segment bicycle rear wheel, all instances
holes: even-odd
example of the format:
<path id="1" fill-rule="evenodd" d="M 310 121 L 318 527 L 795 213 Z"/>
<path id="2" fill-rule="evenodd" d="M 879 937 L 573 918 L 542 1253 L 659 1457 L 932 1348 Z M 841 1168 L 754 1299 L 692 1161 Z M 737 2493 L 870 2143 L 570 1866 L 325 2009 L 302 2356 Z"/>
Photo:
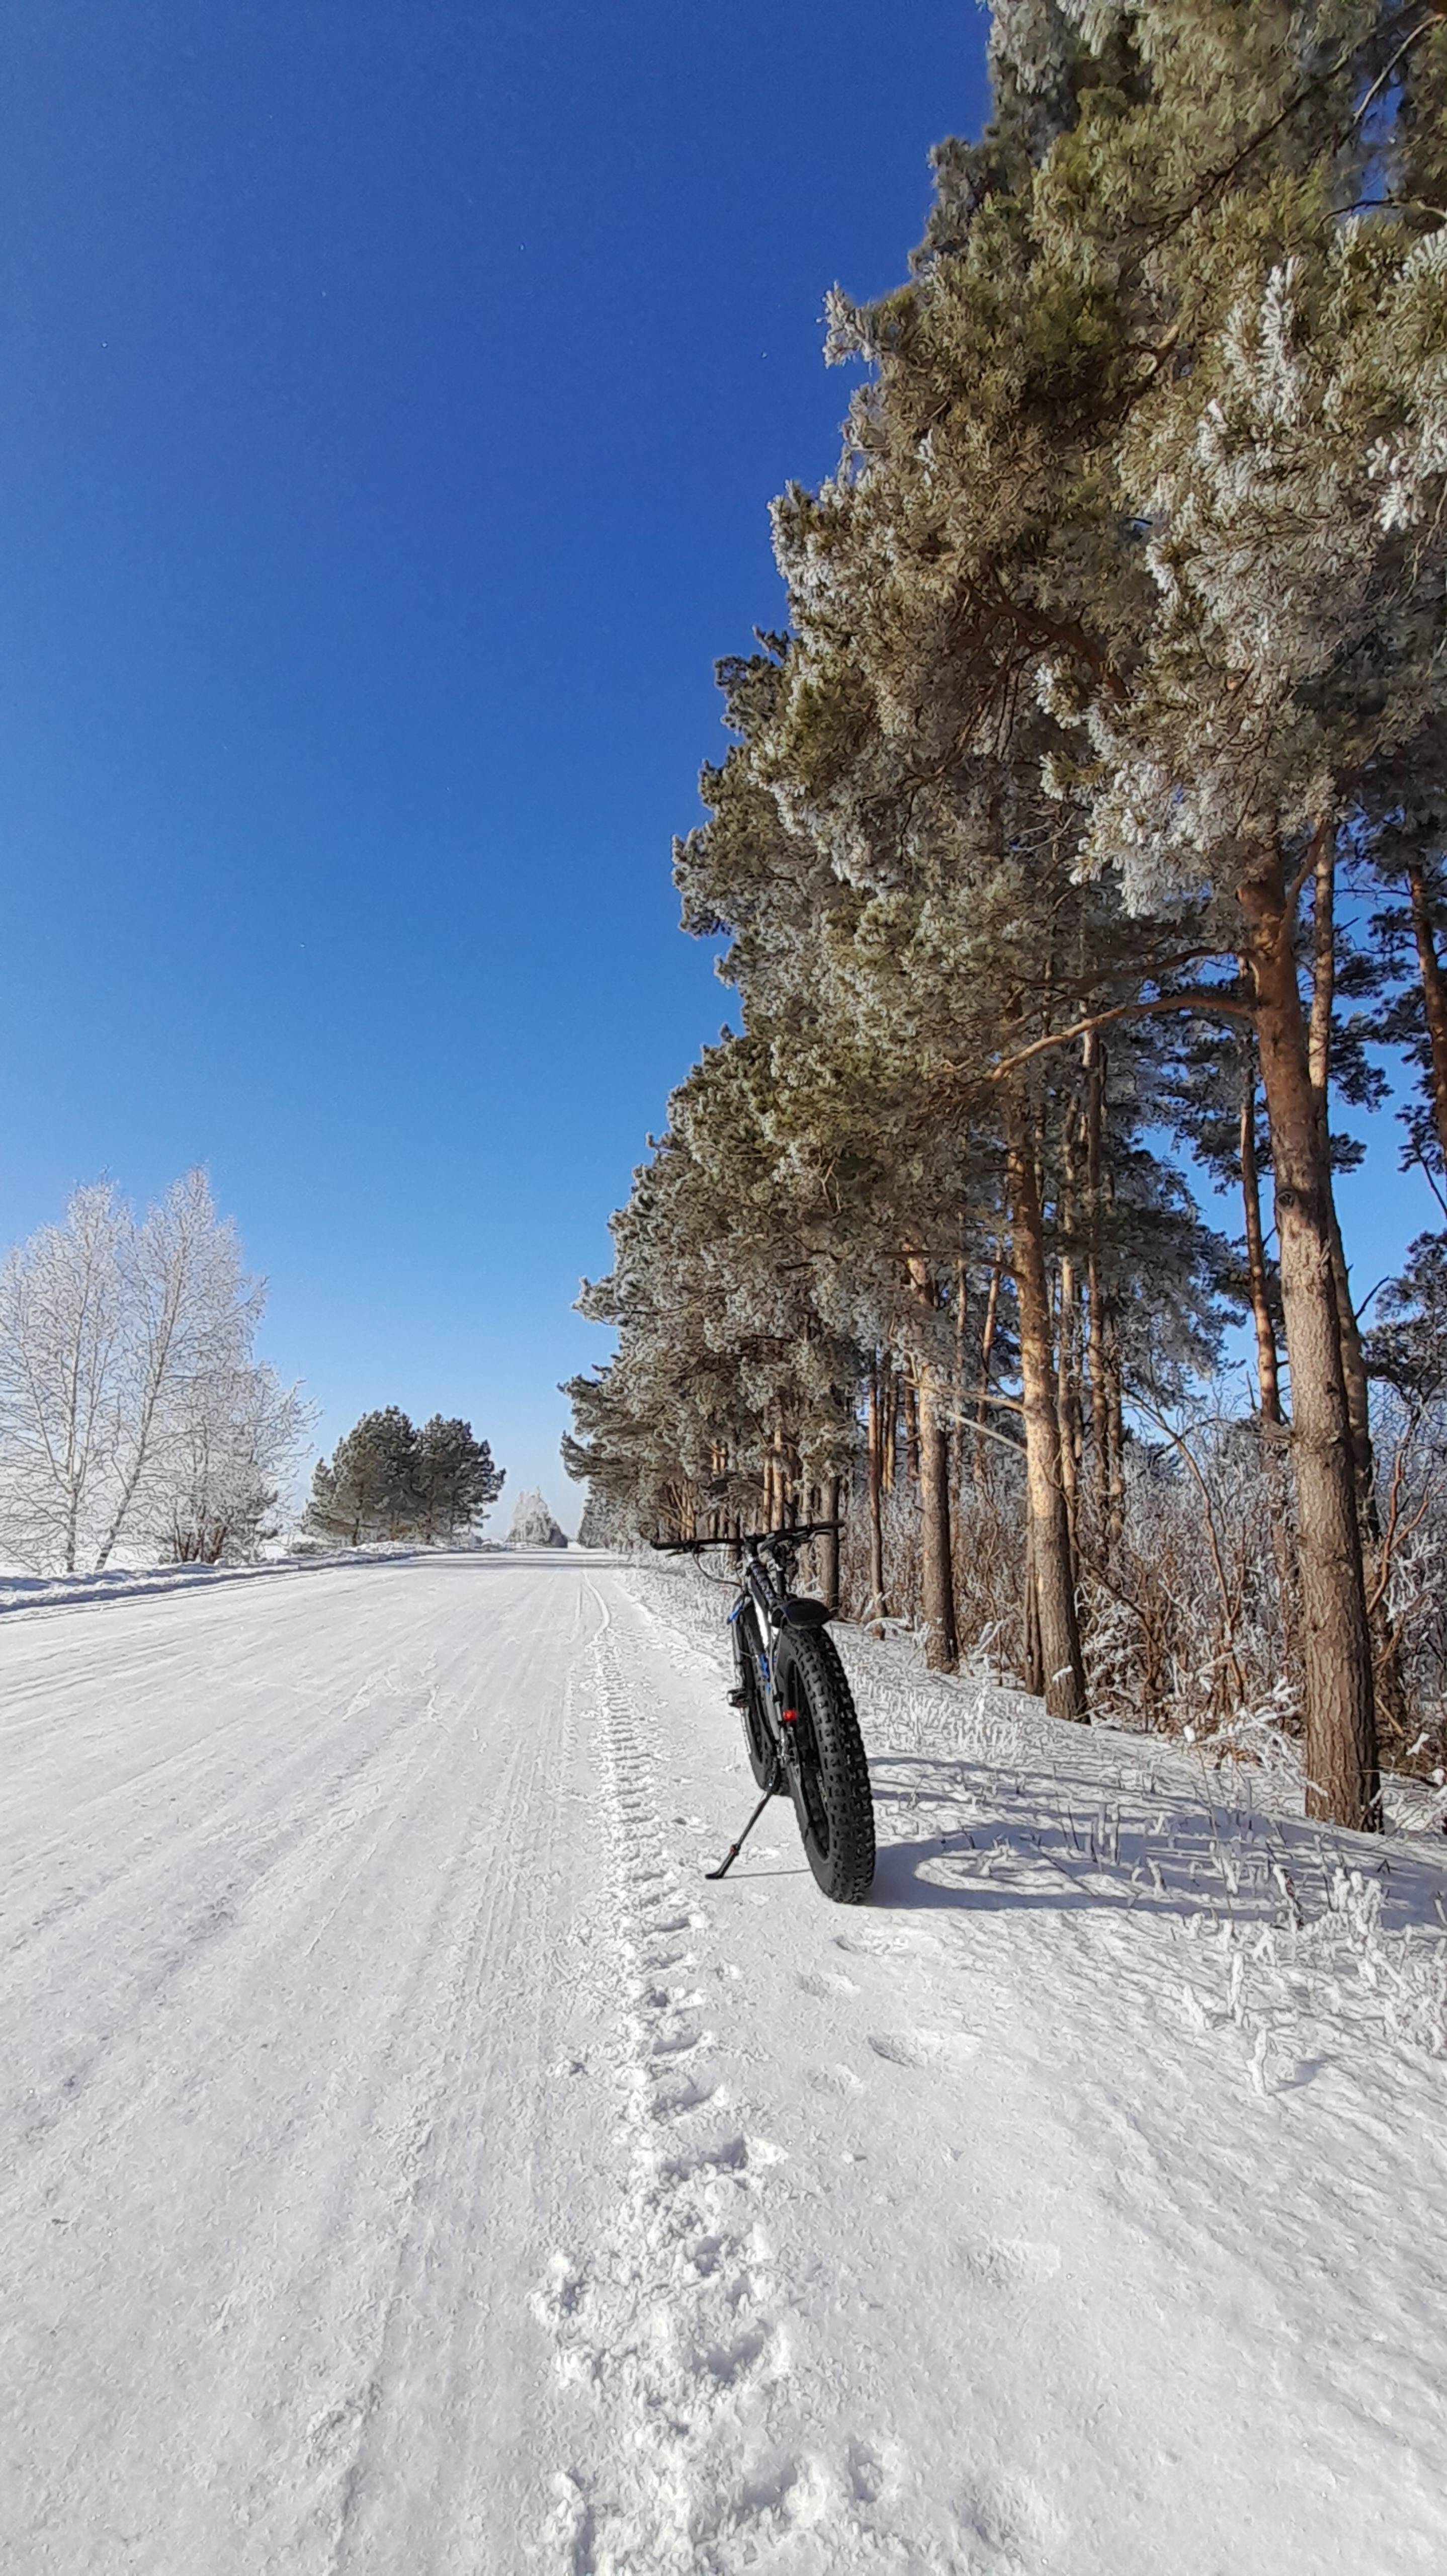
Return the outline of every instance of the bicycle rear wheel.
<path id="1" fill-rule="evenodd" d="M 868 1767 L 849 1686 L 833 1641 L 823 1629 L 786 1631 L 779 1647 L 777 1675 L 786 1724 L 793 1729 L 797 1759 L 789 1775 L 806 1855 L 817 1883 L 826 1895 L 838 1903 L 860 1903 L 872 1884 L 875 1862 L 874 1817 Z"/>

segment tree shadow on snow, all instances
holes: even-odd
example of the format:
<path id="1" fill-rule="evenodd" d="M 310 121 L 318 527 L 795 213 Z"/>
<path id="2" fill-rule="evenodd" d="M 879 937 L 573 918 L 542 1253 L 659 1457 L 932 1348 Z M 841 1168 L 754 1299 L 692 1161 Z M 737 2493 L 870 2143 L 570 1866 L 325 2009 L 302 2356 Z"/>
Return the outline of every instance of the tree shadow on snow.
<path id="1" fill-rule="evenodd" d="M 1199 1789 L 1183 1765 L 1166 1778 L 1147 1760 L 1137 1778 L 1102 1768 L 1095 1747 L 1065 1741 L 1058 1762 L 990 1764 L 925 1753 L 876 1753 L 871 1764 L 880 1845 L 873 1902 L 904 1911 L 1109 1910 L 1233 1925 L 1240 1932 L 1297 1927 L 1340 1904 L 1341 1884 L 1353 1877 L 1380 1895 L 1382 1929 L 1447 1925 L 1442 1860 L 1435 1854 L 1321 1827 L 1247 1799 L 1212 1795 L 1216 1784 L 1203 1770 Z"/>

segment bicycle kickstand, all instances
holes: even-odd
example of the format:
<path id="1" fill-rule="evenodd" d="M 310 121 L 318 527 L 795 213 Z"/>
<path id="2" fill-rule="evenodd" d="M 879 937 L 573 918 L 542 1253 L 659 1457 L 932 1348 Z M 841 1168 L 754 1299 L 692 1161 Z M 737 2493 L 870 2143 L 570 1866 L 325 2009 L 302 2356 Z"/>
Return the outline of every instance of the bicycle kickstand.
<path id="1" fill-rule="evenodd" d="M 719 1867 L 704 1873 L 707 1880 L 720 1880 L 725 1876 L 740 1852 L 751 1831 L 775 1793 L 775 1786 L 771 1783 L 762 1796 L 739 1837 L 731 1846 Z"/>

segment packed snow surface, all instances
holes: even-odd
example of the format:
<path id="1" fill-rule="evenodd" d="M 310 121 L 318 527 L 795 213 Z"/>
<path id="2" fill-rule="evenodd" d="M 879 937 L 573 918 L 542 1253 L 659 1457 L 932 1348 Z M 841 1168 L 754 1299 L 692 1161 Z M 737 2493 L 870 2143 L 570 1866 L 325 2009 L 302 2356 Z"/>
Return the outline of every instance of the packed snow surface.
<path id="1" fill-rule="evenodd" d="M 1446 2278 L 1442 1868 L 1435 1846 L 1316 1835 L 1251 1786 L 1147 1740 L 1049 1725 L 1019 1694 L 980 1681 L 925 1685 L 901 1648 L 844 1636 L 870 1738 L 883 1851 L 874 1901 L 846 1912 L 819 1897 L 781 1803 L 722 1884 L 703 1881 L 754 1795 L 721 1686 L 720 1594 L 597 1558 L 476 1555 L 372 1563 L 17 1610 L 0 1620 L 0 2249 L 4 2263 L 0 2563 L 15 2576 L 356 2576 L 745 2576 L 1267 2576 L 1447 2566 L 1441 2423 Z"/>

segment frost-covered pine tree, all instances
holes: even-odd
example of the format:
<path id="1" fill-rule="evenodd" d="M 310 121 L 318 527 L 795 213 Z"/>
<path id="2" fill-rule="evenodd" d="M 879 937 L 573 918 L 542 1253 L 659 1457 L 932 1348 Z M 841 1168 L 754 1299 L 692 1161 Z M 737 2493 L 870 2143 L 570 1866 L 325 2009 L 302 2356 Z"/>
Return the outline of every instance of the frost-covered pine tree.
<path id="1" fill-rule="evenodd" d="M 628 1545 L 630 1534 L 621 1508 L 604 1493 L 590 1490 L 586 1498 L 578 1532 L 578 1545 L 592 1548 L 608 1548 Z"/>
<path id="2" fill-rule="evenodd" d="M 433 1415 L 418 1432 L 413 1470 L 420 1534 L 427 1542 L 440 1541 L 448 1544 L 476 1533 L 503 1488 L 506 1473 L 493 1464 L 489 1442 L 476 1440 L 469 1422 Z"/>
<path id="3" fill-rule="evenodd" d="M 547 1505 L 540 1490 L 534 1489 L 519 1493 L 506 1543 L 511 1550 L 565 1549 L 568 1543 L 567 1537 Z"/>
<path id="4" fill-rule="evenodd" d="M 406 1413 L 394 1405 L 363 1415 L 338 1444 L 330 1460 L 319 1459 L 303 1524 L 309 1533 L 347 1546 L 403 1539 L 414 1535 L 419 1510 L 416 1482 L 418 1435 Z"/>

